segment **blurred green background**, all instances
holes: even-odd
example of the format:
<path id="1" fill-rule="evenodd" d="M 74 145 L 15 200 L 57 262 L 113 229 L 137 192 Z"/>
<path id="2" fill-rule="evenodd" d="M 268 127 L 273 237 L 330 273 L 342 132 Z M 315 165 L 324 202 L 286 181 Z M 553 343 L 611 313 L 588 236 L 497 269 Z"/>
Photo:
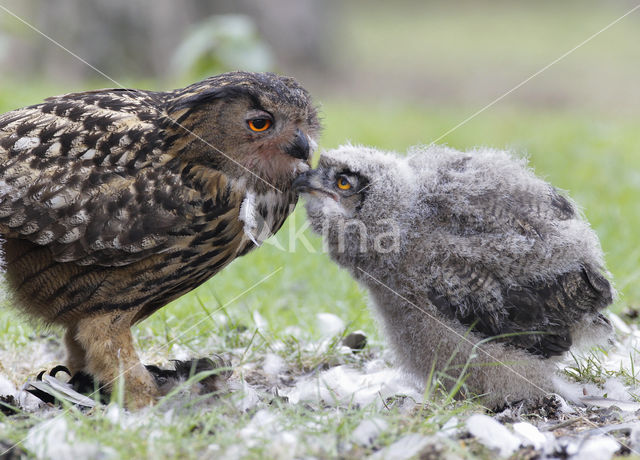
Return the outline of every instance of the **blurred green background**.
<path id="1" fill-rule="evenodd" d="M 226 1 L 172 0 L 60 0 L 55 2 L 2 0 L 0 4 L 0 110 L 5 111 L 37 102 L 47 96 L 64 92 L 120 85 L 151 89 L 172 89 L 218 72 L 235 69 L 270 70 L 295 76 L 311 91 L 322 112 L 325 128 L 320 147 L 327 149 L 348 141 L 402 151 L 412 145 L 437 141 L 461 149 L 482 145 L 511 149 L 528 156 L 537 173 L 569 192 L 579 204 L 601 238 L 607 261 L 621 295 L 616 310 L 640 304 L 640 46 L 640 10 L 635 11 L 464 124 L 465 120 L 635 7 L 631 1 L 463 1 L 459 2 L 404 0 L 389 2 L 318 0 Z M 184 342 L 235 324 L 256 325 L 258 311 L 274 335 L 290 334 L 293 326 L 316 336 L 316 312 L 332 311 L 352 326 L 376 335 L 363 292 L 321 252 L 321 242 L 307 230 L 297 237 L 306 224 L 301 206 L 280 233 L 260 250 L 238 260 L 208 283 L 141 325 L 140 341 L 165 333 L 168 340 L 215 310 L 214 320 L 199 323 L 201 334 L 187 333 Z M 18 327 L 3 314 L 1 328 L 8 332 Z M 281 267 L 279 271 L 247 293 L 242 293 Z M 45 34 L 87 62 L 58 47 Z"/>

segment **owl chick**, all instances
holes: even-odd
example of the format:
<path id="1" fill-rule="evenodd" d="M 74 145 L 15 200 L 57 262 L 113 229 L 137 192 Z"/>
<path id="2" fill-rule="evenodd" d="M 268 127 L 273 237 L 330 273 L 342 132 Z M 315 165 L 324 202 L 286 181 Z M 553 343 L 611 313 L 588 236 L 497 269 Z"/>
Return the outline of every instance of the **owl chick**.
<path id="1" fill-rule="evenodd" d="M 291 78 L 268 73 L 234 72 L 215 76 L 187 87 L 169 92 L 111 89 L 52 97 L 39 104 L 0 115 L 0 229 L 6 256 L 6 276 L 16 307 L 45 323 L 64 326 L 69 368 L 74 372 L 83 371 L 107 386 L 124 370 L 128 405 L 133 408 L 151 403 L 160 395 L 157 386 L 135 352 L 130 327 L 208 279 L 237 257 L 245 254 L 270 235 L 278 231 L 298 199 L 291 186 L 296 175 L 309 169 L 308 160 L 319 129 L 318 116 L 307 91 Z"/>
<path id="2" fill-rule="evenodd" d="M 607 279 L 598 238 L 570 199 L 532 173 L 525 161 L 506 152 L 486 149 L 464 152 L 438 146 L 415 148 L 407 158 L 365 147 L 346 146 L 322 154 L 318 168 L 298 177 L 293 186 L 306 195 L 306 207 L 313 230 L 323 235 L 331 258 L 346 269 L 369 290 L 378 318 L 400 366 L 424 384 L 435 370 L 449 389 L 464 379 L 468 391 L 481 397 L 488 407 L 538 397 L 553 389 L 554 362 L 575 344 L 605 340 L 612 328 L 599 312 L 613 301 L 614 292 Z"/>

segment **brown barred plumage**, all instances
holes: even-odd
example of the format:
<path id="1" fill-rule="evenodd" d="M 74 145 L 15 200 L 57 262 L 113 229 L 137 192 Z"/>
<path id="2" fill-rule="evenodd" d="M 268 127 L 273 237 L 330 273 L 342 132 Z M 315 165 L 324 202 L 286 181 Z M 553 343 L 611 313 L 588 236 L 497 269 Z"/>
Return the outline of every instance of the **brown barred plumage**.
<path id="1" fill-rule="evenodd" d="M 110 89 L 52 97 L 40 104 L 0 115 L 0 232 L 5 242 L 7 278 L 16 307 L 45 322 L 65 326 L 69 365 L 73 372 L 85 371 L 107 385 L 116 377 L 119 366 L 130 369 L 126 376 L 129 407 L 146 405 L 158 397 L 158 390 L 134 350 L 129 327 L 211 277 L 230 262 L 279 229 L 298 199 L 290 187 L 294 177 L 308 168 L 309 155 L 320 126 L 308 93 L 292 79 L 269 74 L 235 72 L 212 77 L 183 89 L 168 92 Z"/>

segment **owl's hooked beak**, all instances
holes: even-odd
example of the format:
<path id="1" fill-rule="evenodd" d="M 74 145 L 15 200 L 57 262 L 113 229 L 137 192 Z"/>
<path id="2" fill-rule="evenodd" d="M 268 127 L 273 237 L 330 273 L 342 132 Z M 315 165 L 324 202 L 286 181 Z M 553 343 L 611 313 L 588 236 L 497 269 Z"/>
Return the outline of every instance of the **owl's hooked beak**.
<path id="1" fill-rule="evenodd" d="M 286 148 L 285 152 L 289 155 L 295 158 L 300 159 L 305 161 L 308 160 L 312 152 L 312 149 L 307 136 L 301 129 L 297 129 L 296 134 L 294 138 L 292 143 Z"/>
<path id="2" fill-rule="evenodd" d="M 293 189 L 300 194 L 304 193 L 318 196 L 319 195 L 325 195 L 334 199 L 335 201 L 339 201 L 339 196 L 334 192 L 323 184 L 323 177 L 318 170 L 310 170 L 296 177 L 293 183 Z"/>

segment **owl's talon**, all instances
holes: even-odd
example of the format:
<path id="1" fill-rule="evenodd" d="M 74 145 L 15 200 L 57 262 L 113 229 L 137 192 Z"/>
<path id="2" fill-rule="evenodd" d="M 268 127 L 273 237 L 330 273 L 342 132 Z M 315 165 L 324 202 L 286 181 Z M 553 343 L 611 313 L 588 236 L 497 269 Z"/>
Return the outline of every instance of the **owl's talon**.
<path id="1" fill-rule="evenodd" d="M 40 371 L 34 380 L 28 380 L 23 389 L 47 404 L 58 405 L 63 401 L 82 407 L 91 407 L 95 406 L 95 401 L 86 394 L 87 392 L 77 388 L 74 384 L 73 377 L 67 381 L 55 378 L 61 371 L 71 375 L 67 367 L 59 364 L 49 371 L 46 370 Z"/>
<path id="2" fill-rule="evenodd" d="M 67 367 L 63 365 L 58 365 L 49 371 L 49 375 L 55 378 L 56 378 L 56 375 L 60 372 L 65 372 L 70 377 L 72 377 L 72 374 L 68 367 Z"/>

